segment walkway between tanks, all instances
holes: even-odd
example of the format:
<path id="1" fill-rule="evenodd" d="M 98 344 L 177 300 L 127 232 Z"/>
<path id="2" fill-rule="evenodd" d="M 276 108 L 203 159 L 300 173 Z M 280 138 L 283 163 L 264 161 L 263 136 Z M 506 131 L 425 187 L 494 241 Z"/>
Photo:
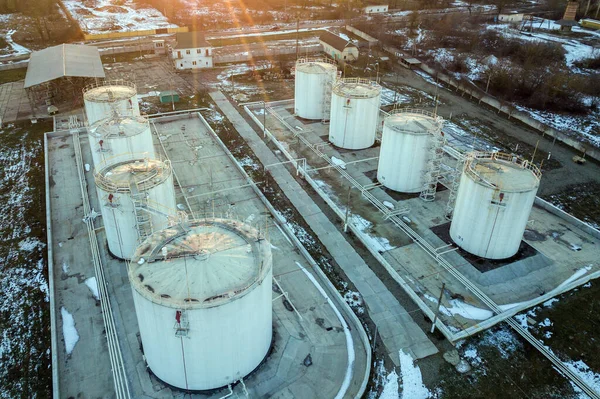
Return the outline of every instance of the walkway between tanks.
<path id="1" fill-rule="evenodd" d="M 417 359 L 426 357 L 439 352 L 435 346 L 383 283 L 356 252 L 344 237 L 304 190 L 284 166 L 269 168 L 272 175 L 287 197 L 297 209 L 341 268 L 362 295 L 371 318 L 376 325 L 382 340 L 393 362 L 398 366 L 399 362 L 398 351 L 403 349 Z M 210 96 L 244 139 L 264 165 L 280 162 L 259 136 L 221 92 L 212 92 Z"/>

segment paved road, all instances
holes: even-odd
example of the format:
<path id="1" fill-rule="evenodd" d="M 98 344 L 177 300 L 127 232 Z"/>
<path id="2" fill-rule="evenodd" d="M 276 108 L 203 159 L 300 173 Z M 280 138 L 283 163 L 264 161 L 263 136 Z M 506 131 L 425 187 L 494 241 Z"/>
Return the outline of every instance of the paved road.
<path id="1" fill-rule="evenodd" d="M 31 109 L 24 88 L 24 82 L 22 79 L 21 81 L 13 82 L 0 85 L 0 117 L 3 123 L 8 123 L 31 116 Z"/>
<path id="2" fill-rule="evenodd" d="M 357 253 L 354 249 L 288 171 L 284 166 L 270 168 L 272 175 L 287 197 L 297 209 L 351 281 L 363 296 L 370 317 L 376 325 L 382 340 L 394 363 L 399 366 L 398 350 L 402 349 L 416 358 L 423 358 L 438 352 L 435 346 L 387 288 Z M 221 92 L 214 92 L 210 95 L 264 165 L 280 162 L 259 136 Z"/>

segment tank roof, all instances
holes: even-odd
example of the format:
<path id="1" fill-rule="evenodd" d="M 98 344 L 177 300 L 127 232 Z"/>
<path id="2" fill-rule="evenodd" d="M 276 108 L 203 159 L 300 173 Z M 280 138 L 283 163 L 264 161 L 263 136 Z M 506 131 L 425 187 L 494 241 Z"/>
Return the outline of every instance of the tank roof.
<path id="1" fill-rule="evenodd" d="M 326 73 L 337 72 L 337 64 L 327 59 L 300 59 L 296 61 L 296 71 L 300 71 L 304 73 L 318 73 L 316 74 Z"/>
<path id="2" fill-rule="evenodd" d="M 506 192 L 522 192 L 536 189 L 539 185 L 541 174 L 538 168 L 527 161 L 512 155 L 501 153 L 472 153 L 468 155 L 464 170 L 466 174 L 476 182 L 483 185 Z"/>
<path id="3" fill-rule="evenodd" d="M 355 98 L 371 98 L 379 95 L 381 91 L 381 86 L 375 82 L 366 79 L 354 78 L 346 78 L 337 80 L 333 88 L 334 93 L 341 96 Z"/>
<path id="4" fill-rule="evenodd" d="M 136 251 L 129 266 L 129 275 L 132 286 L 143 296 L 153 302 L 176 308 L 202 308 L 218 306 L 231 301 L 242 296 L 263 280 L 271 265 L 271 251 L 269 243 L 261 237 L 256 229 L 237 221 L 222 219 L 202 219 L 182 223 L 152 234 Z"/>
<path id="5" fill-rule="evenodd" d="M 135 85 L 130 83 L 120 81 L 113 84 L 110 82 L 104 82 L 100 84 L 89 86 L 84 89 L 84 99 L 88 101 L 97 102 L 111 102 L 129 99 L 137 94 Z"/>
<path id="6" fill-rule="evenodd" d="M 95 122 L 89 129 L 89 133 L 97 137 L 109 138 L 118 137 L 128 137 L 137 135 L 149 128 L 149 123 L 145 118 L 138 116 L 114 116 L 112 117 Z"/>
<path id="7" fill-rule="evenodd" d="M 158 159 L 142 158 L 121 161 L 108 166 L 101 164 L 96 168 L 95 175 L 95 181 L 97 186 L 101 189 L 108 192 L 115 192 L 128 193 L 134 190 L 144 191 L 155 187 L 165 182 L 173 172 L 169 161 L 162 161 Z M 107 163 L 111 160 L 106 160 Z"/>
<path id="8" fill-rule="evenodd" d="M 435 134 L 440 133 L 444 119 L 426 111 L 409 109 L 402 109 L 393 112 L 385 118 L 385 126 L 396 132 L 410 134 L 418 135 Z"/>

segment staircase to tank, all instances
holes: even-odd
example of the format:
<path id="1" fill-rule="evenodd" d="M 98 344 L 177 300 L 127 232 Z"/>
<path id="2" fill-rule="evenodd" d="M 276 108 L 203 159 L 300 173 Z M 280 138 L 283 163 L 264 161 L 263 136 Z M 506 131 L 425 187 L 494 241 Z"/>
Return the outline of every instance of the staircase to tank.
<path id="1" fill-rule="evenodd" d="M 428 163 L 424 173 L 424 181 L 425 181 L 423 189 L 420 194 L 420 198 L 425 201 L 431 201 L 435 200 L 436 191 L 440 173 L 441 165 L 444 154 L 443 147 L 446 141 L 443 134 L 433 134 L 429 142 L 428 149 L 429 154 L 430 154 Z"/>
<path id="2" fill-rule="evenodd" d="M 453 211 L 457 196 L 457 194 L 463 167 L 464 166 L 465 158 L 460 156 L 457 160 L 455 167 L 451 174 L 450 174 L 448 187 L 449 189 L 449 197 L 446 205 L 445 212 L 445 218 L 450 221 L 452 218 Z"/>
<path id="3" fill-rule="evenodd" d="M 331 103 L 332 89 L 333 82 L 328 82 L 325 86 L 324 91 L 323 89 L 322 108 L 323 113 L 322 116 L 322 122 L 326 122 L 330 120 L 331 107 Z"/>
<path id="4" fill-rule="evenodd" d="M 140 191 L 135 183 L 130 184 L 131 192 L 131 198 L 133 203 L 136 223 L 136 227 L 140 241 L 144 241 L 149 236 L 153 233 L 152 216 L 147 210 L 148 208 L 148 200 L 145 191 Z"/>

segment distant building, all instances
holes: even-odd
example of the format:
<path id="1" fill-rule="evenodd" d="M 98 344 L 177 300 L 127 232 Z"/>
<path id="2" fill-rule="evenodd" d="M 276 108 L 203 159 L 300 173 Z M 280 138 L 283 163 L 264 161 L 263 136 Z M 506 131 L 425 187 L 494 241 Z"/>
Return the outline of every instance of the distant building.
<path id="1" fill-rule="evenodd" d="M 515 11 L 515 12 L 500 14 L 498 16 L 498 21 L 500 22 L 504 22 L 515 23 L 522 22 L 525 16 L 525 14 L 524 13 L 520 13 Z"/>
<path id="2" fill-rule="evenodd" d="M 176 42 L 172 49 L 172 55 L 176 69 L 182 70 L 189 69 L 211 68 L 213 65 L 213 50 L 211 45 L 204 38 L 203 33 L 199 32 L 176 33 Z"/>
<path id="3" fill-rule="evenodd" d="M 363 12 L 366 14 L 387 12 L 388 10 L 388 5 L 371 5 L 363 8 Z"/>
<path id="4" fill-rule="evenodd" d="M 325 31 L 320 37 L 320 43 L 323 47 L 323 51 L 330 56 L 335 60 L 350 61 L 358 60 L 359 52 L 357 45 L 346 39 L 327 31 Z"/>

